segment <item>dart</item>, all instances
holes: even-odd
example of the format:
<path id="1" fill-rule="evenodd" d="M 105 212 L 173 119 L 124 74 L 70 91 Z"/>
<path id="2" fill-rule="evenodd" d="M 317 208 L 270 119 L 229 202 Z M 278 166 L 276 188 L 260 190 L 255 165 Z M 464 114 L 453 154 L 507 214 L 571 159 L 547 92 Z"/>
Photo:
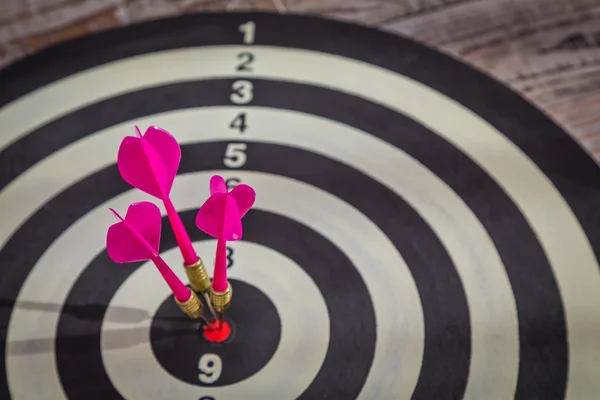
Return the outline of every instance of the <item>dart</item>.
<path id="1" fill-rule="evenodd" d="M 181 160 L 181 149 L 175 138 L 165 130 L 154 126 L 149 127 L 143 136 L 136 125 L 136 137 L 128 136 L 123 139 L 119 148 L 117 160 L 118 169 L 122 177 L 126 182 L 142 191 L 162 200 L 170 223 L 173 229 L 176 241 L 183 257 L 186 274 L 193 289 L 205 295 L 210 287 L 210 281 L 201 258 L 195 253 L 190 239 L 180 218 L 173 205 L 169 195 Z"/>
<path id="2" fill-rule="evenodd" d="M 175 301 L 182 311 L 192 319 L 200 319 L 207 323 L 202 315 L 203 307 L 197 296 L 178 278 L 164 260 L 159 256 L 159 249 L 161 230 L 161 213 L 157 206 L 150 202 L 139 202 L 131 204 L 128 208 L 125 218 L 121 217 L 113 208 L 109 209 L 119 221 L 109 227 L 106 240 L 107 253 L 114 262 L 121 263 L 135 262 L 152 260 L 165 281 L 172 291 Z"/>
<path id="3" fill-rule="evenodd" d="M 213 278 L 210 290 L 210 296 L 213 307 L 217 312 L 222 313 L 227 310 L 231 302 L 232 292 L 231 286 L 227 280 L 226 253 L 226 242 L 240 240 L 242 236 L 242 218 L 254 204 L 255 198 L 255 191 L 249 186 L 245 184 L 238 185 L 229 193 L 224 179 L 218 175 L 214 175 L 210 181 L 210 196 L 200 208 L 196 217 L 196 224 L 199 229 L 217 239 L 217 247 Z"/>

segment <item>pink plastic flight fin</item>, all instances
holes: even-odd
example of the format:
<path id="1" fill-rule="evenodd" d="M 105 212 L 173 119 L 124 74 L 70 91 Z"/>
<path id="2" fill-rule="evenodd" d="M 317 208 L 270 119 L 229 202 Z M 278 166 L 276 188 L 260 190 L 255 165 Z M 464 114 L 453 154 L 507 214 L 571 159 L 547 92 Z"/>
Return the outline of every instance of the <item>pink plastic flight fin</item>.
<path id="1" fill-rule="evenodd" d="M 143 136 L 128 136 L 123 139 L 119 149 L 117 158 L 119 171 L 124 180 L 131 185 L 161 200 L 168 196 L 178 169 L 181 157 L 181 150 L 175 138 L 170 134 L 160 128 L 151 126 L 146 131 Z"/>
<path id="2" fill-rule="evenodd" d="M 256 196 L 255 191 L 249 185 L 245 184 L 239 184 L 229 193 L 236 201 L 238 207 L 240 219 L 244 216 L 254 204 Z"/>
<path id="3" fill-rule="evenodd" d="M 189 237 L 180 218 L 173 205 L 169 196 L 181 159 L 181 149 L 175 138 L 168 132 L 160 128 L 152 126 L 148 128 L 143 136 L 136 125 L 136 137 L 126 136 L 121 143 L 117 158 L 117 163 L 120 174 L 127 183 L 163 201 L 173 231 L 186 265 L 191 265 L 199 260 L 193 248 Z"/>
<path id="4" fill-rule="evenodd" d="M 233 196 L 229 195 L 226 195 L 224 201 L 224 206 L 221 231 L 219 237 L 219 239 L 226 241 L 232 241 L 241 240 L 242 236 L 242 224 L 238 206 Z"/>
<path id="5" fill-rule="evenodd" d="M 115 210 L 110 209 L 120 221 L 109 227 L 106 240 L 107 252 L 109 256 L 114 262 L 121 263 L 136 262 L 152 260 L 177 299 L 182 302 L 188 300 L 191 292 L 173 272 L 158 254 L 159 250 L 161 229 L 161 213 L 157 206 L 150 202 L 138 202 L 130 205 L 124 219 Z"/>
<path id="6" fill-rule="evenodd" d="M 210 190 L 210 195 L 212 195 L 216 193 L 227 193 L 227 188 L 225 180 L 220 176 L 218 175 L 214 175 L 210 180 L 209 186 Z"/>
<path id="7" fill-rule="evenodd" d="M 110 258 L 114 261 L 120 263 L 146 261 L 152 258 L 156 254 L 158 254 L 161 230 L 161 215 L 157 206 L 149 202 L 138 202 L 130 205 L 124 219 L 114 210 L 110 209 L 121 221 L 111 226 L 108 231 L 107 238 L 107 251 Z"/>
<path id="8" fill-rule="evenodd" d="M 200 208 L 196 217 L 196 224 L 198 228 L 213 237 L 219 239 L 229 241 L 240 240 L 242 236 L 242 225 L 237 204 L 231 195 L 224 193 L 214 193 Z"/>
<path id="9" fill-rule="evenodd" d="M 226 252 L 227 254 L 226 245 L 226 241 L 219 239 L 217 241 L 217 248 L 216 252 L 215 265 L 213 274 L 212 285 L 214 291 L 220 292 L 224 292 L 227 288 L 227 269 Z"/>
<path id="10" fill-rule="evenodd" d="M 252 206 L 255 200 L 255 192 L 250 186 L 243 184 L 239 185 L 229 193 L 222 177 L 215 175 L 210 179 L 210 191 L 211 195 L 198 211 L 196 218 L 196 224 L 199 229 L 217 239 L 217 248 L 212 286 L 215 291 L 223 292 L 227 287 L 226 250 L 226 242 L 240 240 L 242 236 L 242 218 Z"/>

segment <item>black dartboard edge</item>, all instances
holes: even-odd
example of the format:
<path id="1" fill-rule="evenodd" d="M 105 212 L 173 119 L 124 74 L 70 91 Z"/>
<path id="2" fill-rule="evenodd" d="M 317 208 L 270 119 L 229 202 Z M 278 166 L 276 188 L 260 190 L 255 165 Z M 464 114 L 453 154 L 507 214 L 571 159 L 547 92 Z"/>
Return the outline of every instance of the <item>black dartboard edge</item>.
<path id="1" fill-rule="evenodd" d="M 547 116 L 498 82 L 453 59 L 407 39 L 363 27 L 313 17 L 259 13 L 189 15 L 120 28 L 55 46 L 0 70 L 0 334 L 1 347 L 0 399 L 23 399 L 333 399 L 593 399 L 600 391 L 600 277 L 598 273 L 600 172 L 595 162 Z M 228 343 L 207 343 L 193 323 L 179 311 L 153 266 L 142 263 L 118 265 L 105 252 L 105 230 L 114 222 L 107 207 L 124 212 L 130 202 L 153 199 L 124 183 L 115 165 L 119 140 L 134 133 L 133 127 L 158 126 L 172 133 L 180 142 L 183 156 L 171 196 L 201 257 L 211 266 L 215 243 L 195 227 L 194 218 L 207 193 L 209 176 L 221 174 L 230 187 L 247 182 L 258 192 L 255 206 L 244 218 L 244 240 L 229 243 L 229 272 L 234 294 L 231 310 L 225 315 L 235 329 Z M 180 277 L 185 278 L 170 224 L 164 217 L 160 252 Z"/>

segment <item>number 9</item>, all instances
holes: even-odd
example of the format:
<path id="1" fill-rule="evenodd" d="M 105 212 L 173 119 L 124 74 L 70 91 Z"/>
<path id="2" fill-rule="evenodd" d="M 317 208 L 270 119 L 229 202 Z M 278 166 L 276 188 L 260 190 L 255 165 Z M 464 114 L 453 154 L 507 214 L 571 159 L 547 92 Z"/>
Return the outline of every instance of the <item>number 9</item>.
<path id="1" fill-rule="evenodd" d="M 198 376 L 200 381 L 204 383 L 213 383 L 220 377 L 222 369 L 222 359 L 216 354 L 208 353 L 203 355 L 199 360 L 198 365 L 200 372 Z"/>

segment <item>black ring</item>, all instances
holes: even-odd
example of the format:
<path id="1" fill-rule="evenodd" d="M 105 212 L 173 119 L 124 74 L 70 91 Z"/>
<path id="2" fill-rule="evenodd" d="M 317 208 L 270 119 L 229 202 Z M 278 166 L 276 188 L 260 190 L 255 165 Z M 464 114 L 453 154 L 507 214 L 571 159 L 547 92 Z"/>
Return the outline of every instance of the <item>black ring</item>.
<path id="1" fill-rule="evenodd" d="M 255 79 L 253 105 L 293 110 L 329 118 L 363 130 L 407 152 L 446 182 L 474 212 L 492 239 L 506 268 L 516 300 L 519 321 L 520 355 L 518 393 L 564 393 L 568 365 L 564 311 L 554 276 L 540 244 L 525 219 L 509 197 L 479 166 L 454 147 L 421 125 L 396 112 L 353 96 L 314 86 Z M 227 96 L 212 98 L 205 94 L 228 92 L 233 80 L 213 80 L 163 86 L 127 94 L 91 105 L 43 126 L 5 151 L 14 160 L 23 148 L 35 148 L 13 172 L 12 179 L 35 162 L 74 141 L 104 128 L 133 119 L 175 109 L 230 104 Z M 463 290 L 456 272 L 443 274 L 454 277 L 441 287 L 423 283 L 431 279 L 426 268 L 416 264 L 410 266 L 420 291 L 426 319 L 426 340 L 422 373 L 414 393 L 416 398 L 434 396 L 433 389 L 460 394 L 466 384 L 470 346 L 462 338 L 463 328 L 448 336 L 448 323 L 444 335 L 430 332 L 431 327 L 438 327 L 449 297 L 453 297 Z M 281 160 L 274 164 L 294 175 L 284 159 L 274 154 L 266 159 Z M 538 368 L 544 365 L 548 354 L 553 354 L 552 368 Z M 321 188 L 334 193 L 335 185 L 323 181 Z M 450 260 L 436 267 L 443 270 L 452 269 Z M 182 169 L 195 156 L 182 158 Z M 468 311 L 460 311 L 458 321 L 466 317 Z M 445 356 L 447 349 L 453 349 L 453 358 Z M 547 316 L 542 320 L 538 319 L 541 311 Z M 216 154 L 223 155 L 225 149 L 218 149 Z M 396 244 L 403 253 L 410 251 Z M 243 107 L 251 114 L 252 107 Z M 463 304 L 464 294 L 460 294 L 462 308 Z M 402 225 L 389 228 L 390 232 Z M 534 285 L 530 276 L 536 276 Z M 377 225 L 384 223 L 381 217 Z"/>
<path id="2" fill-rule="evenodd" d="M 426 340 L 435 352 L 429 356 L 432 362 L 423 364 L 422 374 L 427 382 L 442 380 L 450 376 L 443 388 L 453 393 L 463 391 L 467 380 L 470 346 L 468 310 L 460 282 L 445 251 L 435 235 L 418 215 L 391 191 L 348 167 L 314 154 L 295 149 L 267 144 L 250 144 L 255 158 L 249 160 L 246 169 L 276 173 L 313 184 L 351 203 L 382 229 L 402 254 L 414 275 L 425 310 L 425 318 L 433 323 L 426 323 Z M 70 210 L 72 215 L 82 215 L 101 202 L 130 188 L 122 184 L 116 167 L 110 167 L 83 180 L 60 195 L 47 206 L 51 209 L 58 207 Z M 221 156 L 228 142 L 217 142 L 182 146 L 182 156 L 181 173 L 219 168 L 222 162 Z M 102 196 L 100 200 L 72 208 L 67 206 L 84 194 L 89 186 L 96 186 L 95 196 Z M 317 388 L 329 388 L 337 390 L 332 381 L 317 378 L 313 384 Z M 279 162 L 272 163 L 274 154 L 284 160 L 289 170 L 275 167 Z M 352 196 L 357 185 L 365 190 L 364 196 Z M 37 215 L 32 219 L 37 221 L 36 226 L 50 216 Z M 63 215 L 56 208 L 53 215 Z M 328 186 L 334 179 L 337 183 L 332 187 Z M 348 390 L 352 385 L 347 384 L 343 390 Z M 376 199 L 387 206 L 381 207 Z M 440 287 L 436 279 L 445 284 Z M 57 234 L 65 228 L 58 228 Z M 59 369 L 65 363 L 59 362 Z M 64 221 L 68 225 L 74 221 Z M 407 229 L 397 229 L 401 225 Z M 423 247 L 429 251 L 422 252 Z"/>
<path id="3" fill-rule="evenodd" d="M 153 355 L 157 363 L 172 376 L 187 383 L 201 387 L 222 387 L 238 383 L 249 378 L 267 365 L 275 354 L 280 342 L 282 327 L 276 306 L 260 288 L 255 285 L 229 276 L 228 280 L 235 294 L 235 299 L 223 316 L 224 320 L 229 326 L 229 334 L 223 341 L 216 342 L 210 339 L 212 333 L 204 323 L 190 323 L 189 317 L 181 312 L 171 295 L 166 296 L 154 314 L 150 327 L 150 341 Z M 218 371 L 210 371 L 216 364 L 203 363 L 200 369 L 200 362 L 205 356 L 209 359 L 215 356 L 221 360 L 221 365 Z M 204 314 L 208 319 L 212 318 L 205 305 Z M 201 295 L 197 297 L 205 304 Z"/>
<path id="4" fill-rule="evenodd" d="M 483 118 L 518 146 L 532 159 L 559 190 L 572 208 L 590 241 L 597 258 L 600 258 L 600 214 L 591 212 L 600 202 L 600 170 L 592 158 L 565 132 L 538 109 L 515 92 L 488 76 L 459 61 L 407 38 L 352 24 L 309 16 L 262 13 L 210 13 L 188 15 L 142 23 L 87 36 L 56 45 L 10 65 L 0 71 L 0 107 L 41 87 L 69 75 L 113 61 L 146 53 L 190 47 L 241 44 L 238 26 L 250 20 L 261 26 L 254 45 L 290 47 L 312 50 L 356 59 L 394 71 L 426 85 L 463 105 Z M 586 193 L 582 194 L 580 188 L 586 186 Z"/>
<path id="5" fill-rule="evenodd" d="M 309 274 L 319 289 L 326 303 L 330 319 L 330 341 L 326 358 L 315 380 L 305 393 L 306 398 L 329 396 L 356 397 L 366 378 L 373 356 L 376 337 L 374 313 L 369 295 L 362 279 L 348 258 L 326 238 L 301 223 L 268 212 L 252 210 L 244 218 L 244 240 L 260 244 L 277 251 L 293 260 Z M 61 313 L 57 330 L 56 353 L 59 375 L 68 398 L 87 398 L 110 399 L 118 397 L 118 393 L 113 386 L 105 372 L 101 356 L 100 337 L 104 313 L 112 297 L 122 283 L 141 263 L 115 265 L 103 250 L 86 268 L 73 286 L 65 303 L 65 312 Z M 193 225 L 197 210 L 179 212 L 192 241 L 211 239 Z M 177 246 L 168 220 L 163 217 L 163 232 L 161 244 L 161 253 Z M 99 189 L 94 197 L 98 204 L 106 201 L 103 191 Z M 345 370 L 343 383 L 338 380 L 339 367 L 342 363 L 349 369 Z M 86 308 L 93 308 L 98 318 L 86 318 Z M 87 180 L 103 179 L 101 173 Z M 80 318 L 73 318 L 71 310 L 75 310 Z M 343 277 L 343 282 L 337 281 L 334 277 Z M 311 316 L 306 316 L 308 327 Z M 195 154 L 208 154 L 206 150 Z M 237 359 L 227 361 L 242 363 Z M 361 320 L 357 320 L 356 314 L 361 315 Z M 300 240 L 304 246 L 296 245 Z M 107 171 L 112 175 L 113 168 Z"/>
<path id="6" fill-rule="evenodd" d="M 5 88 L 0 95 L 0 104 L 5 104 L 40 86 L 80 70 L 136 54 L 178 47 L 213 44 L 239 44 L 237 25 L 252 17 L 262 28 L 255 44 L 285 45 L 332 53 L 355 58 L 396 71 L 434 88 L 466 106 L 497 128 L 520 147 L 542 170 L 558 188 L 577 216 L 597 256 L 600 248 L 600 215 L 591 212 L 600 199 L 600 172 L 593 161 L 563 132 L 551 121 L 524 100 L 498 83 L 468 67 L 413 42 L 384 33 L 335 22 L 296 16 L 281 17 L 267 14 L 227 14 L 190 16 L 144 24 L 93 36 L 62 45 L 16 64 L 0 72 L 0 86 Z M 550 371 L 542 369 L 535 371 L 525 367 L 528 359 L 524 352 L 540 343 L 535 333 L 541 331 L 547 332 L 548 326 L 532 325 L 521 339 L 521 366 L 516 398 L 546 390 L 553 393 L 564 393 L 566 374 L 566 337 L 564 341 L 564 310 L 552 300 L 550 329 L 556 328 L 557 336 L 550 338 L 559 360 Z M 518 287 L 529 288 L 526 275 L 514 270 L 509 275 L 514 291 Z M 542 298 L 547 284 L 552 292 L 556 286 L 553 277 L 546 272 L 543 282 L 534 286 L 542 290 L 534 295 Z M 538 312 L 537 306 L 530 306 L 523 309 L 519 306 L 520 334 L 522 334 L 522 318 Z M 20 161 L 0 153 L 0 160 L 9 159 L 8 169 L 1 163 L 0 176 Z M 533 256 L 522 246 L 525 256 L 538 260 L 541 253 L 539 244 L 535 242 Z M 508 256 L 501 251 L 504 263 L 511 259 L 520 261 L 524 255 L 517 251 Z M 536 350 L 530 356 L 540 361 L 545 358 L 543 352 Z M 496 218 L 489 218 L 501 233 L 506 225 L 497 224 Z M 0 321 L 8 321 L 8 311 L 2 310 Z M 451 179 L 452 171 L 446 171 L 446 175 L 436 172 L 446 180 Z M 149 38 L 142 46 L 137 46 L 140 37 Z M 486 226 L 500 250 L 501 244 Z M 535 239 L 528 228 L 525 236 Z M 104 47 L 110 49 L 105 52 L 96 50 Z M 547 265 L 545 260 L 534 265 Z M 580 189 L 583 185 L 587 189 L 584 194 Z M 427 156 L 433 154 L 421 149 Z M 518 303 L 523 301 L 515 294 Z"/>

